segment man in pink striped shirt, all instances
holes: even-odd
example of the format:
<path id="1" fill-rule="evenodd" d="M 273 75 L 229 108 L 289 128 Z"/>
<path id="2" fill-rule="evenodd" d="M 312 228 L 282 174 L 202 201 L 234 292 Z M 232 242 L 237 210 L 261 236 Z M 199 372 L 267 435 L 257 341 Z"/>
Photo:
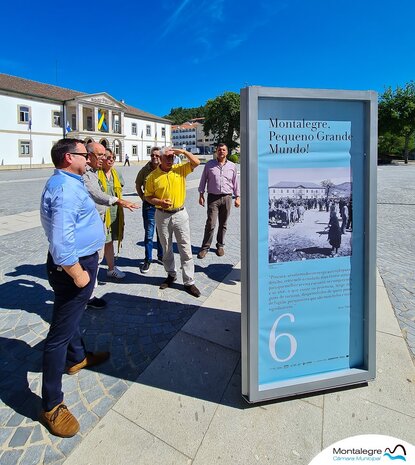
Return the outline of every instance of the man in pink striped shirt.
<path id="1" fill-rule="evenodd" d="M 204 193 L 207 185 L 208 196 L 207 201 L 208 208 L 204 236 L 201 248 L 197 256 L 199 259 L 203 259 L 209 251 L 212 242 L 217 220 L 219 217 L 219 225 L 217 234 L 216 253 L 219 257 L 224 255 L 224 240 L 227 227 L 227 220 L 230 213 L 233 195 L 235 199 L 234 205 L 238 208 L 240 205 L 240 196 L 236 165 L 227 159 L 228 149 L 225 144 L 221 143 L 217 145 L 216 155 L 216 159 L 210 161 L 205 165 L 199 185 L 199 203 L 203 208 L 205 204 Z"/>

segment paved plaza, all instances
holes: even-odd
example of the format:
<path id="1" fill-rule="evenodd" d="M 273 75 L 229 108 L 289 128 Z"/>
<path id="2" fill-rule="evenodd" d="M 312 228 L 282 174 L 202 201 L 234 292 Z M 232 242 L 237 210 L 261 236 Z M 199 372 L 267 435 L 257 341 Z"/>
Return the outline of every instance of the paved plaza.
<path id="1" fill-rule="evenodd" d="M 196 283 L 203 294 L 198 300 L 182 291 L 181 276 L 171 289 L 162 291 L 157 288 L 166 275 L 161 265 L 153 264 L 148 274 L 142 275 L 138 269 L 144 257 L 141 210 L 126 213 L 126 235 L 116 265 L 128 274 L 121 283 L 108 280 L 102 266 L 96 295 L 105 297 L 109 304 L 105 310 L 88 310 L 81 324 L 88 350 L 111 350 L 111 360 L 95 370 L 84 370 L 75 376 L 64 376 L 63 388 L 67 405 L 80 421 L 81 431 L 72 439 L 61 439 L 50 435 L 36 420 L 40 405 L 40 378 L 42 345 L 51 317 L 53 295 L 47 282 L 44 263 L 48 246 L 37 215 L 40 193 L 52 170 L 0 171 L 0 196 L 9 200 L 0 206 L 0 364 L 0 464 L 128 464 L 211 464 L 290 463 L 307 464 L 321 449 L 343 436 L 371 432 L 394 435 L 415 443 L 415 381 L 413 361 L 415 357 L 414 267 L 415 245 L 411 236 L 415 221 L 412 214 L 415 209 L 412 183 L 415 173 L 415 165 L 379 167 L 378 226 L 378 267 L 387 291 L 379 277 L 378 379 L 368 386 L 341 392 L 249 407 L 240 397 L 240 211 L 233 208 L 228 229 L 225 257 L 218 258 L 212 250 L 204 260 L 196 260 Z M 206 212 L 198 204 L 197 186 L 201 171 L 201 167 L 188 177 L 187 207 L 191 221 L 192 252 L 196 255 L 202 238 Z M 137 201 L 134 182 L 139 166 L 119 167 L 126 182 L 124 197 Z M 399 328 L 389 305 L 388 294 L 397 316 Z M 250 439 L 260 434 L 254 447 Z M 404 344 L 410 347 L 412 360 Z"/>

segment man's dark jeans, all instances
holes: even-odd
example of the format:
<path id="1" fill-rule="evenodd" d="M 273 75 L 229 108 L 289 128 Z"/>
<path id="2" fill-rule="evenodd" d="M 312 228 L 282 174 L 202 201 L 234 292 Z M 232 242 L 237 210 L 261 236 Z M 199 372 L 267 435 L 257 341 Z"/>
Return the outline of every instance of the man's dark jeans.
<path id="1" fill-rule="evenodd" d="M 143 200 L 142 212 L 145 234 L 144 242 L 145 252 L 145 261 L 150 262 L 152 261 L 153 241 L 155 226 L 155 213 L 156 207 L 149 203 Z M 157 257 L 162 260 L 163 252 L 162 247 L 159 240 L 158 234 L 156 229 L 157 243 Z"/>
<path id="2" fill-rule="evenodd" d="M 60 267 L 54 264 L 52 257 L 48 253 L 47 266 L 48 279 L 55 295 L 52 321 L 45 341 L 43 361 L 42 406 L 45 411 L 49 411 L 63 401 L 62 384 L 62 377 L 66 366 L 76 364 L 83 360 L 86 355 L 85 347 L 81 336 L 79 324 L 94 288 L 98 266 L 98 253 L 89 256 L 80 258 L 79 263 L 88 273 L 91 281 L 83 288 L 78 288 L 71 277 Z"/>

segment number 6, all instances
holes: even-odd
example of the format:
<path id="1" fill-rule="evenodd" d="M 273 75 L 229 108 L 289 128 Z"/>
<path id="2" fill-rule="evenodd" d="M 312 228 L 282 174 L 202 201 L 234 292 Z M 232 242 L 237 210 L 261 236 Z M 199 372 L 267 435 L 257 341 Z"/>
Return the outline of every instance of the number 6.
<path id="1" fill-rule="evenodd" d="M 276 335 L 277 327 L 280 320 L 285 317 L 289 317 L 292 324 L 295 320 L 294 315 L 290 313 L 285 313 L 277 318 L 273 325 L 270 333 L 269 342 L 269 347 L 270 353 L 273 359 L 278 362 L 285 362 L 291 359 L 295 355 L 297 348 L 297 342 L 295 338 L 292 334 L 288 333 L 283 333 Z M 279 358 L 276 352 L 276 346 L 278 339 L 284 337 L 284 336 L 289 338 L 290 342 L 290 351 L 289 355 L 285 358 Z"/>

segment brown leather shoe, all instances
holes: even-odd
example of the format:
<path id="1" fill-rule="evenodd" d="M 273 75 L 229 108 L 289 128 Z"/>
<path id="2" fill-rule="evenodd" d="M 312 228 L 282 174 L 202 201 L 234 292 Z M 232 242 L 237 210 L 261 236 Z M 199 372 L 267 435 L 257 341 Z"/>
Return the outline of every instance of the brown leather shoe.
<path id="1" fill-rule="evenodd" d="M 197 255 L 198 260 L 199 259 L 202 259 L 207 255 L 208 251 L 208 249 L 201 249 Z"/>
<path id="2" fill-rule="evenodd" d="M 55 407 L 51 410 L 47 412 L 42 410 L 40 414 L 40 421 L 49 431 L 52 434 L 59 437 L 68 438 L 74 436 L 78 432 L 80 428 L 79 424 L 77 420 L 68 409 L 65 404 L 61 403 Z"/>
<path id="3" fill-rule="evenodd" d="M 84 360 L 68 368 L 67 369 L 66 374 L 73 375 L 77 373 L 82 369 L 86 367 L 94 366 L 102 363 L 109 359 L 110 353 L 108 352 L 95 352 L 97 353 L 88 352 Z"/>
<path id="4" fill-rule="evenodd" d="M 224 248 L 219 246 L 218 246 L 216 251 L 216 255 L 219 256 L 223 256 L 225 252 L 224 253 Z"/>
<path id="5" fill-rule="evenodd" d="M 176 277 L 174 277 L 170 275 L 167 276 L 167 277 L 160 286 L 159 289 L 165 289 L 169 287 L 176 281 Z"/>
<path id="6" fill-rule="evenodd" d="M 191 285 L 184 285 L 185 290 L 191 295 L 195 297 L 199 297 L 201 294 L 198 288 L 193 284 Z"/>

